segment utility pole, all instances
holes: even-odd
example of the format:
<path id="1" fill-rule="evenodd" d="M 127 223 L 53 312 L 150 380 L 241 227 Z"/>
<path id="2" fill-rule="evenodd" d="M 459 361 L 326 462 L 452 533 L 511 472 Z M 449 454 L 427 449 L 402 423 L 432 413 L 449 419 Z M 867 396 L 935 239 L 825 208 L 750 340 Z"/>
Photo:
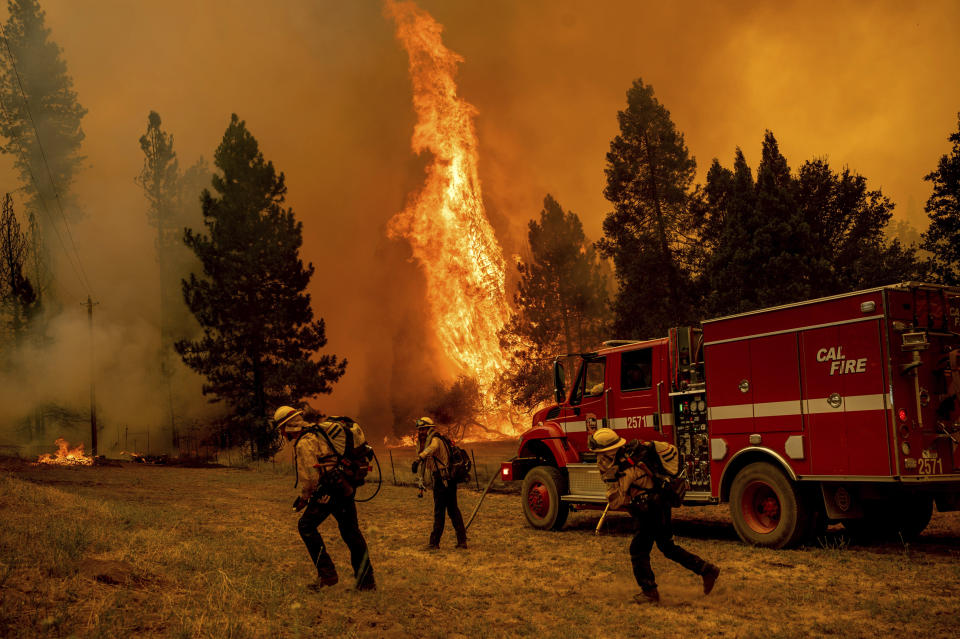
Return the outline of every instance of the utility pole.
<path id="1" fill-rule="evenodd" d="M 93 308 L 94 304 L 89 294 L 85 305 L 86 305 L 88 313 L 90 340 L 90 411 L 91 433 L 91 444 L 92 456 L 96 457 L 98 453 L 98 444 L 96 414 L 96 408 L 94 374 L 95 370 L 94 353 L 93 312 Z"/>

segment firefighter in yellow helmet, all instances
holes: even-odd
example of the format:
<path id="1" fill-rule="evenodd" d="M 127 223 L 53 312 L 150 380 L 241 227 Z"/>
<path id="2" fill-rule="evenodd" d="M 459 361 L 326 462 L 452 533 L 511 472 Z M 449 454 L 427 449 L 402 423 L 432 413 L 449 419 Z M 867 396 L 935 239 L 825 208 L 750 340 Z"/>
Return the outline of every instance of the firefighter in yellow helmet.
<path id="1" fill-rule="evenodd" d="M 642 592 L 633 598 L 639 603 L 659 602 L 659 591 L 650 563 L 650 552 L 654 543 L 665 556 L 702 577 L 704 594 L 710 593 L 720 572 L 718 567 L 683 549 L 674 542 L 672 533 L 671 506 L 658 490 L 650 466 L 660 464 L 658 452 L 661 448 L 665 456 L 673 455 L 676 460 L 677 450 L 669 444 L 634 441 L 628 442 L 610 428 L 600 428 L 588 438 L 588 447 L 597 454 L 597 463 L 603 480 L 606 484 L 609 507 L 615 509 L 626 507 L 635 519 L 636 532 L 629 549 L 634 576 Z"/>
<path id="2" fill-rule="evenodd" d="M 418 448 L 418 455 L 411 468 L 413 473 L 429 471 L 433 477 L 434 522 L 427 549 L 438 549 L 445 523 L 446 514 L 448 513 L 456 534 L 456 547 L 465 549 L 467 545 L 466 529 L 457 502 L 457 484 L 449 475 L 449 449 L 435 427 L 434 421 L 428 417 L 422 417 L 416 420 Z"/>
<path id="3" fill-rule="evenodd" d="M 298 522 L 298 529 L 317 572 L 317 579 L 309 587 L 314 590 L 335 585 L 339 580 L 337 571 L 319 531 L 320 524 L 331 514 L 337 521 L 340 534 L 350 551 L 356 590 L 372 590 L 376 588 L 366 542 L 360 530 L 355 501 L 355 490 L 338 472 L 338 462 L 346 447 L 346 436 L 340 423 L 331 421 L 314 425 L 305 421 L 300 410 L 284 405 L 275 412 L 274 422 L 288 440 L 294 442 L 294 456 L 297 478 L 301 491 L 294 504 L 294 509 L 303 513 Z"/>

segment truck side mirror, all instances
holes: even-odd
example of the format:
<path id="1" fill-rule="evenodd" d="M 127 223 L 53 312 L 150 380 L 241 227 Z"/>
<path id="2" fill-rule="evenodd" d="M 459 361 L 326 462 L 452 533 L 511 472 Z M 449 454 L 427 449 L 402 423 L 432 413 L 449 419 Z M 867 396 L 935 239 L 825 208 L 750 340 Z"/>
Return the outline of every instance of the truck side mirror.
<path id="1" fill-rule="evenodd" d="M 556 402 L 559 404 L 563 402 L 566 398 L 565 387 L 565 381 L 564 370 L 562 362 L 559 359 L 554 361 L 554 373 L 555 395 Z"/>

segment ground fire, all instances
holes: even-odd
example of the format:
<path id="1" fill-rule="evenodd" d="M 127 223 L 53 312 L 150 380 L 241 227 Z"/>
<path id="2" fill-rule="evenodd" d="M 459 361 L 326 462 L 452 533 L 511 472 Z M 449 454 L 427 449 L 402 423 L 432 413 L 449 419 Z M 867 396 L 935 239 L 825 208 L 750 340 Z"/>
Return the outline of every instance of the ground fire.
<path id="1" fill-rule="evenodd" d="M 46 464 L 70 466 L 86 465 L 93 465 L 94 461 L 92 457 L 84 455 L 84 444 L 81 443 L 74 447 L 70 448 L 69 442 L 63 438 L 59 438 L 54 441 L 58 448 L 56 454 L 43 454 L 38 457 L 37 464 Z"/>

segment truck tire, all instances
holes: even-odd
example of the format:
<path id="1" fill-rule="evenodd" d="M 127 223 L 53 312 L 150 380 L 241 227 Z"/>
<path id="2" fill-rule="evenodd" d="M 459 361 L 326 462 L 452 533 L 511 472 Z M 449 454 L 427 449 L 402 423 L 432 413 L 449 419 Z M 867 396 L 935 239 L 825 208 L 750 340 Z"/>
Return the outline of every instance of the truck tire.
<path id="1" fill-rule="evenodd" d="M 864 508 L 864 515 L 862 519 L 847 520 L 843 522 L 844 527 L 853 537 L 866 541 L 874 540 L 887 541 L 911 541 L 917 538 L 928 525 L 933 513 L 933 500 L 930 496 L 920 495 L 898 495 L 882 502 L 868 502 Z"/>
<path id="2" fill-rule="evenodd" d="M 731 515 L 735 529 L 742 540 L 748 544 L 772 548 L 784 548 L 797 544 L 809 531 L 807 505 L 789 479 L 777 468 L 767 462 L 757 462 L 748 465 L 737 474 L 731 487 L 730 500 Z"/>
<path id="3" fill-rule="evenodd" d="M 523 510 L 528 521 L 534 528 L 558 530 L 565 524 L 569 511 L 569 505 L 561 501 L 560 496 L 567 492 L 567 481 L 563 474 L 556 468 L 548 466 L 537 466 L 530 470 L 523 481 L 521 494 Z"/>

